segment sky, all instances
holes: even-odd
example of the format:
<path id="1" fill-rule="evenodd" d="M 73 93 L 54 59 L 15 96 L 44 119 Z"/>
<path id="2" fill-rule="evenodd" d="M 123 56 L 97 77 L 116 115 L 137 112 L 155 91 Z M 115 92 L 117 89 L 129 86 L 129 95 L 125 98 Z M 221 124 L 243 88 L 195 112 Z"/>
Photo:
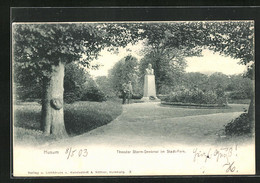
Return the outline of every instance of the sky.
<path id="1" fill-rule="evenodd" d="M 186 57 L 187 65 L 186 72 L 200 72 L 206 74 L 211 74 L 215 72 L 221 72 L 227 75 L 240 74 L 246 71 L 246 66 L 244 65 L 238 64 L 239 60 L 229 57 L 220 55 L 209 50 L 202 50 L 202 57 Z M 138 43 L 137 45 L 130 45 L 125 48 L 120 48 L 118 54 L 111 53 L 105 50 L 101 52 L 100 57 L 92 62 L 93 65 L 97 63 L 101 64 L 99 70 L 90 70 L 90 74 L 94 77 L 101 76 L 107 76 L 109 70 L 113 68 L 114 64 L 126 56 L 130 54 L 135 57 L 139 60 L 143 57 L 140 55 L 140 51 L 142 48 L 142 43 Z"/>
<path id="2" fill-rule="evenodd" d="M 112 53 L 105 50 L 101 51 L 100 55 L 97 60 L 92 61 L 91 64 L 95 65 L 96 64 L 100 64 L 99 70 L 90 70 L 90 74 L 95 77 L 98 76 L 107 76 L 110 69 L 112 69 L 116 62 L 117 62 L 126 56 L 130 54 L 140 60 L 142 57 L 139 52 L 142 48 L 142 44 L 140 41 L 138 44 L 134 45 L 130 45 L 125 48 L 120 48 L 118 52 L 118 54 Z"/>
<path id="3" fill-rule="evenodd" d="M 223 56 L 219 54 L 209 50 L 203 50 L 202 55 L 204 56 L 202 57 L 192 57 L 186 58 L 187 62 L 187 65 L 186 72 L 200 72 L 206 74 L 208 74 L 216 72 L 221 72 L 227 75 L 239 74 L 245 72 L 247 67 L 245 65 L 239 64 L 238 65 L 239 61 L 240 60 L 231 58 L 232 57 Z"/>

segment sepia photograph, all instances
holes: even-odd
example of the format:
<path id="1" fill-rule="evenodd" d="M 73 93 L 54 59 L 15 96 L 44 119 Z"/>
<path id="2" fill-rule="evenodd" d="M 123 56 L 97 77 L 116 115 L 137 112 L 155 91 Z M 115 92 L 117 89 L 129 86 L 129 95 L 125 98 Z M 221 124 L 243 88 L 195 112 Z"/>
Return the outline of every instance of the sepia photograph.
<path id="1" fill-rule="evenodd" d="M 254 20 L 219 21 L 124 21 L 84 22 L 12 22 L 12 43 L 12 149 L 13 177 L 115 176 L 201 175 L 255 175 L 255 25 Z"/>

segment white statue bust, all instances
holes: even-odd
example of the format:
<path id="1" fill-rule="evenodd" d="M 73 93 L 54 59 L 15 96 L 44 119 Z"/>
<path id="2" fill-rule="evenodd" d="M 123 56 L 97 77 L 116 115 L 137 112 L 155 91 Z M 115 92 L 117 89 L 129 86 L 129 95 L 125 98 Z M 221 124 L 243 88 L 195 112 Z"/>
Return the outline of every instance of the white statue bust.
<path id="1" fill-rule="evenodd" d="M 150 64 L 148 64 L 148 68 L 146 70 L 146 75 L 154 75 L 154 70 L 152 69 L 152 65 Z"/>

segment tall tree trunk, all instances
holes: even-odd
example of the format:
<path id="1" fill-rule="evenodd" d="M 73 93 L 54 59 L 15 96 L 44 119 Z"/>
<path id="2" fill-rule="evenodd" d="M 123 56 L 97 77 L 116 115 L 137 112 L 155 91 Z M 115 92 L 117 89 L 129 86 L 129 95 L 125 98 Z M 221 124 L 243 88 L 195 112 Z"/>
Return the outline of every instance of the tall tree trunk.
<path id="1" fill-rule="evenodd" d="M 62 137 L 67 135 L 65 128 L 64 121 L 63 99 L 64 87 L 63 88 L 64 80 L 64 64 L 60 62 L 58 66 L 52 66 L 52 71 L 51 76 L 49 80 L 45 80 L 43 84 L 44 91 L 42 103 L 42 120 L 41 124 L 43 132 L 47 135 L 52 134 L 58 137 Z"/>

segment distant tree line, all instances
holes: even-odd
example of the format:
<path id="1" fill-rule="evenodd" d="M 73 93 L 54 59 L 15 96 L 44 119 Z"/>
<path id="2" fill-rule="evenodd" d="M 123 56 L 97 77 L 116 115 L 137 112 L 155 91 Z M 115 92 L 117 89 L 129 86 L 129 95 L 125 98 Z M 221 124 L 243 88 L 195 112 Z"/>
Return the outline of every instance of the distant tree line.
<path id="1" fill-rule="evenodd" d="M 185 72 L 186 64 L 184 58 L 180 58 L 171 62 L 162 60 L 158 62 L 161 62 L 160 66 L 155 64 L 153 57 L 146 56 L 138 62 L 137 59 L 129 55 L 115 64 L 115 65 L 110 71 L 108 77 L 104 77 L 100 78 L 98 83 L 108 90 L 110 94 L 113 93 L 113 96 L 119 96 L 121 91 L 122 85 L 130 80 L 133 84 L 134 93 L 137 95 L 142 95 L 143 89 L 143 83 L 145 70 L 150 62 L 151 64 L 152 62 L 155 73 L 157 94 L 160 95 L 167 95 L 173 92 L 177 92 L 185 89 L 190 91 L 196 89 L 200 90 L 204 92 L 212 91 L 219 94 L 225 95 L 233 99 L 250 99 L 253 91 L 253 81 L 247 77 L 244 77 L 243 74 L 232 75 L 228 75 L 218 72 L 213 73 L 209 75 L 197 72 Z"/>
<path id="2" fill-rule="evenodd" d="M 208 75 L 197 72 L 191 72 L 189 73 L 185 72 L 186 63 L 183 58 L 178 58 L 182 61 L 175 60 L 172 62 L 166 62 L 162 59 L 158 62 L 162 65 L 155 65 L 156 58 L 152 57 L 149 54 L 139 61 L 134 56 L 129 55 L 118 61 L 110 71 L 108 76 L 99 76 L 94 80 L 91 75 L 76 63 L 71 63 L 65 66 L 64 89 L 64 98 L 65 102 L 70 103 L 81 100 L 90 101 L 105 101 L 107 98 L 120 97 L 123 83 L 127 83 L 128 81 L 132 81 L 133 88 L 135 97 L 141 98 L 143 94 L 143 84 L 145 69 L 149 63 L 152 63 L 155 73 L 156 78 L 157 94 L 160 95 L 167 95 L 173 92 L 177 92 L 184 89 L 191 90 L 198 89 L 204 92 L 209 91 L 223 91 L 230 99 L 249 99 L 253 91 L 253 85 L 252 80 L 247 77 L 243 77 L 243 75 L 228 75 L 218 72 Z M 16 98 L 19 100 L 30 100 L 41 99 L 41 85 L 36 82 L 32 79 L 25 83 L 20 84 L 19 80 L 24 78 L 15 78 Z"/>

